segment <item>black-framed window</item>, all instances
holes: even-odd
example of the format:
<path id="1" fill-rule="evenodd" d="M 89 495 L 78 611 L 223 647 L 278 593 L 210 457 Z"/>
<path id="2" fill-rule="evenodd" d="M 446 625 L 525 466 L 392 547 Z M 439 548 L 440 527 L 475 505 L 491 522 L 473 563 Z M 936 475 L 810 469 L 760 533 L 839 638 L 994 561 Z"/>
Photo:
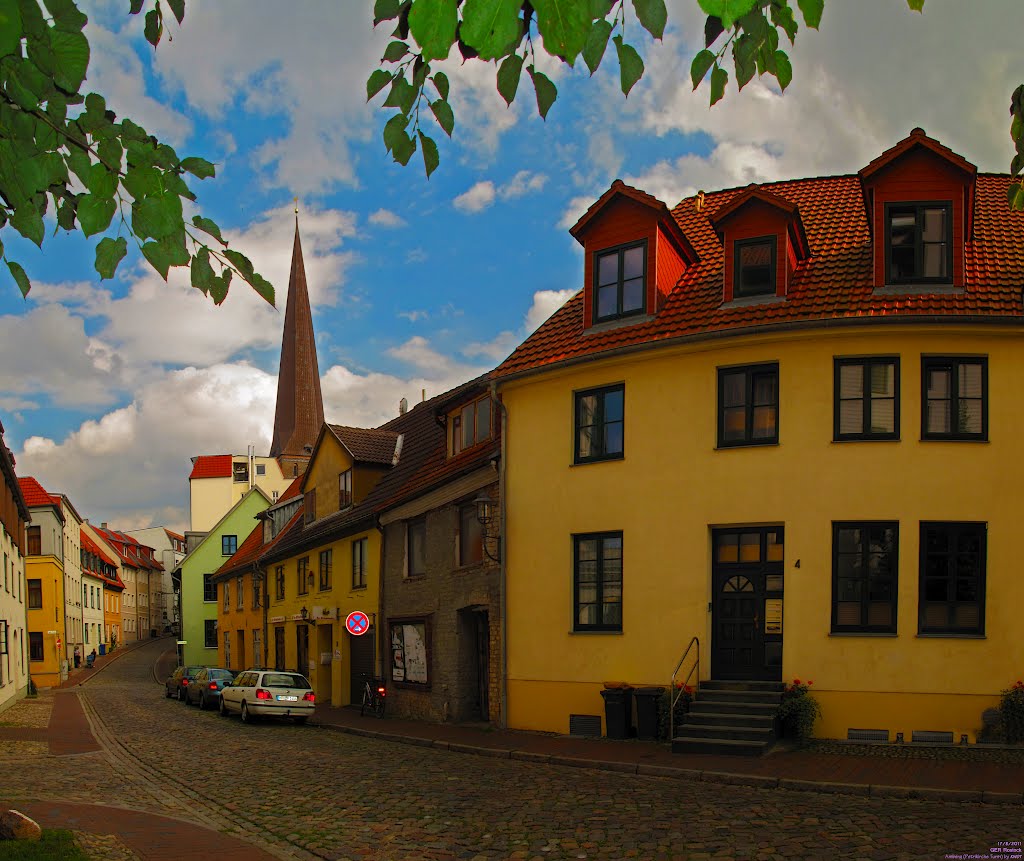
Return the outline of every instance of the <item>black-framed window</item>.
<path id="1" fill-rule="evenodd" d="M 353 504 L 353 473 L 351 468 L 344 471 L 339 474 L 339 510 L 349 507 Z"/>
<path id="2" fill-rule="evenodd" d="M 623 532 L 606 532 L 574 535 L 574 631 L 622 631 L 623 555 Z"/>
<path id="3" fill-rule="evenodd" d="M 575 462 L 579 463 L 622 458 L 624 450 L 624 384 L 617 384 L 574 393 L 574 410 Z"/>
<path id="4" fill-rule="evenodd" d="M 411 577 L 425 575 L 426 537 L 426 522 L 425 518 L 416 519 L 407 523 L 407 576 Z"/>
<path id="5" fill-rule="evenodd" d="M 718 374 L 719 393 L 718 430 L 718 443 L 719 447 L 768 444 L 778 443 L 779 395 L 779 371 L 777 363 L 734 368 L 720 368 Z"/>
<path id="6" fill-rule="evenodd" d="M 297 595 L 306 595 L 309 590 L 311 575 L 309 572 L 309 556 L 298 559 L 296 563 L 297 585 Z"/>
<path id="7" fill-rule="evenodd" d="M 207 648 L 218 648 L 217 627 L 217 619 L 206 619 L 204 622 L 204 646 Z"/>
<path id="8" fill-rule="evenodd" d="M 319 552 L 319 591 L 325 591 L 331 589 L 333 556 L 333 549 L 330 548 Z"/>
<path id="9" fill-rule="evenodd" d="M 222 556 L 233 556 L 237 551 L 237 535 L 222 535 Z"/>
<path id="10" fill-rule="evenodd" d="M 987 357 L 922 357 L 922 439 L 959 440 L 987 440 L 988 422 L 988 400 Z"/>
<path id="11" fill-rule="evenodd" d="M 284 566 L 277 566 L 275 569 L 275 596 L 276 600 L 283 600 L 285 597 L 285 573 Z"/>
<path id="12" fill-rule="evenodd" d="M 43 605 L 41 579 L 27 579 L 28 605 L 28 609 L 41 609 Z"/>
<path id="13" fill-rule="evenodd" d="M 886 233 L 886 262 L 887 284 L 907 284 L 952 283 L 952 205 L 950 201 L 929 201 L 931 202 L 891 203 L 885 205 Z"/>
<path id="14" fill-rule="evenodd" d="M 216 583 L 212 582 L 213 573 L 207 573 L 203 575 L 204 602 L 215 602 L 217 599 L 217 587 Z"/>
<path id="15" fill-rule="evenodd" d="M 984 523 L 938 522 L 922 522 L 920 540 L 919 634 L 984 634 L 987 527 Z"/>
<path id="16" fill-rule="evenodd" d="M 29 632 L 29 659 L 32 661 L 44 661 L 44 653 L 43 636 L 42 632 Z"/>
<path id="17" fill-rule="evenodd" d="M 899 377 L 900 363 L 898 357 L 873 357 L 869 358 L 835 358 L 834 363 L 834 440 L 891 440 L 899 438 L 900 392 Z"/>
<path id="18" fill-rule="evenodd" d="M 594 257 L 594 321 L 599 322 L 644 313 L 646 306 L 646 281 L 647 243 L 644 241 L 597 252 Z"/>
<path id="19" fill-rule="evenodd" d="M 896 633 L 897 626 L 898 544 L 899 527 L 897 522 L 836 522 L 833 528 L 832 632 L 855 632 Z"/>
<path id="20" fill-rule="evenodd" d="M 733 296 L 737 298 L 776 294 L 776 280 L 777 236 L 769 236 L 734 241 Z"/>
<path id="21" fill-rule="evenodd" d="M 366 537 L 352 541 L 352 588 L 366 588 L 366 583 L 368 539 Z"/>

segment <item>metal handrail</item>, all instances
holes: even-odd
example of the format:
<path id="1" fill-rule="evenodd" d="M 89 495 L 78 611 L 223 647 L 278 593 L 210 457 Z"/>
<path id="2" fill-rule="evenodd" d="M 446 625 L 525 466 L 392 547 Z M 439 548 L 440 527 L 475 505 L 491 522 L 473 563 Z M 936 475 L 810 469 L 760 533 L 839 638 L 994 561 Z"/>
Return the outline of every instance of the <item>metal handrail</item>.
<path id="1" fill-rule="evenodd" d="M 669 702 L 669 741 L 674 737 L 674 719 L 676 702 L 681 698 L 690 682 L 692 676 L 697 672 L 697 678 L 694 687 L 695 693 L 699 686 L 700 649 L 698 636 L 694 636 L 676 666 L 672 674 L 671 679 Z M 696 646 L 695 661 L 683 682 L 677 685 L 677 676 L 688 655 Z"/>

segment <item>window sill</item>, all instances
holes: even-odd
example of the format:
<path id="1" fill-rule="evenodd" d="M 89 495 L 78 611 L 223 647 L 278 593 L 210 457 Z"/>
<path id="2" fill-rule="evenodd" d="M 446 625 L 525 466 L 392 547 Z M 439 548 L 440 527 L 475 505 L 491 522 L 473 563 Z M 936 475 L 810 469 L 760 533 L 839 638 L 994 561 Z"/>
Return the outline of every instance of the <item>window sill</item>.
<path id="1" fill-rule="evenodd" d="M 974 443 L 987 443 L 991 441 L 987 437 L 971 436 L 957 436 L 945 435 L 943 436 L 933 435 L 931 436 L 922 436 L 920 441 L 925 443 L 934 442 Z"/>
<path id="2" fill-rule="evenodd" d="M 723 302 L 720 308 L 724 310 L 734 308 L 740 308 L 785 302 L 787 297 L 773 294 L 767 294 L 741 297 L 735 298 L 727 302 Z"/>
<path id="3" fill-rule="evenodd" d="M 832 442 L 839 444 L 868 442 L 871 443 L 897 443 L 901 441 L 900 437 L 884 436 L 880 435 L 874 436 L 869 435 L 856 437 L 852 436 L 847 437 L 833 438 Z"/>
<path id="4" fill-rule="evenodd" d="M 470 573 L 476 570 L 488 567 L 488 563 L 487 560 L 481 559 L 482 560 L 475 561 L 461 565 L 456 566 L 452 569 L 452 573 L 457 574 Z M 497 565 L 493 561 L 490 565 Z"/>
<path id="5" fill-rule="evenodd" d="M 828 634 L 829 637 L 847 638 L 854 637 L 885 638 L 898 638 L 897 632 L 857 632 L 851 631 L 837 632 L 833 631 Z"/>
<path id="6" fill-rule="evenodd" d="M 361 592 L 365 591 L 368 587 L 364 584 L 362 585 L 353 585 L 350 590 L 350 592 Z"/>
<path id="7" fill-rule="evenodd" d="M 964 288 L 950 283 L 926 283 L 888 284 L 874 289 L 873 294 L 878 295 L 925 294 L 946 294 L 959 295 L 965 292 Z"/>
<path id="8" fill-rule="evenodd" d="M 584 329 L 583 336 L 594 335 L 621 328 L 651 322 L 655 320 L 655 316 L 650 314 L 635 314 L 626 316 L 594 322 L 589 328 Z"/>
<path id="9" fill-rule="evenodd" d="M 426 579 L 426 573 L 419 573 L 417 574 L 407 574 L 403 576 L 403 581 L 408 582 L 422 581 Z"/>
<path id="10" fill-rule="evenodd" d="M 624 454 L 616 454 L 608 456 L 591 458 L 584 460 L 574 460 L 569 467 L 574 467 L 589 466 L 595 464 L 613 462 L 620 462 L 624 460 Z"/>
<path id="11" fill-rule="evenodd" d="M 571 630 L 567 633 L 571 635 L 615 635 L 619 636 L 623 635 L 623 631 L 621 629 L 615 630 L 592 630 L 584 629 L 582 630 Z"/>
<path id="12" fill-rule="evenodd" d="M 982 633 L 939 632 L 917 632 L 916 638 L 933 639 L 974 639 L 981 640 L 988 639 L 986 635 Z"/>
<path id="13" fill-rule="evenodd" d="M 759 448 L 770 447 L 777 447 L 781 444 L 777 440 L 762 442 L 745 442 L 722 444 L 715 445 L 715 451 L 725 451 L 739 449 Z"/>

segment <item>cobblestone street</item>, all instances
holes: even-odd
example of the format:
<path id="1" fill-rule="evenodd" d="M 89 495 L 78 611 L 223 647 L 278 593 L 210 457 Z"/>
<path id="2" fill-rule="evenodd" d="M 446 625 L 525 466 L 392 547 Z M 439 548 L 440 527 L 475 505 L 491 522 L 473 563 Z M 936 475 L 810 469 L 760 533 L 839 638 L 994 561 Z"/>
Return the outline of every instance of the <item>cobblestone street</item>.
<path id="1" fill-rule="evenodd" d="M 36 753 L 10 767 L 17 749 L 0 742 L 4 799 L 11 802 L 76 801 L 130 808 L 194 821 L 225 834 L 236 835 L 281 858 L 380 859 L 774 859 L 778 858 L 941 859 L 949 853 L 986 855 L 1000 841 L 1021 840 L 1024 829 L 1022 807 L 863 797 L 721 785 L 474 756 L 305 727 L 266 722 L 251 726 L 169 700 L 154 679 L 154 665 L 168 641 L 156 641 L 127 654 L 77 690 L 102 751 L 61 757 Z"/>

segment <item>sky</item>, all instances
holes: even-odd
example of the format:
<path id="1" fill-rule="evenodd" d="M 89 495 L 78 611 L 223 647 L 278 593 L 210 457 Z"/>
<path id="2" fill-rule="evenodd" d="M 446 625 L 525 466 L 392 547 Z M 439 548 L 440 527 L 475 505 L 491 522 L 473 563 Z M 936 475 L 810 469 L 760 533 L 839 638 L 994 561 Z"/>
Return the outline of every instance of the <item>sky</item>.
<path id="1" fill-rule="evenodd" d="M 583 285 L 583 254 L 567 230 L 617 177 L 673 205 L 691 193 L 788 178 L 854 173 L 918 125 L 985 171 L 1006 172 L 1012 155 L 1008 109 L 1011 90 L 1023 81 L 1014 0 L 928 0 L 923 15 L 909 11 L 904 0 L 827 0 L 820 32 L 801 29 L 791 55 L 795 78 L 783 96 L 771 80 L 755 80 L 710 109 L 706 84 L 692 93 L 688 69 L 704 33 L 697 0 L 669 0 L 669 26 L 661 43 L 645 38 L 628 5 L 627 40 L 639 44 L 648 68 L 627 99 L 622 96 L 612 49 L 596 76 L 552 62 L 544 67 L 560 93 L 545 122 L 540 120 L 527 80 L 509 109 L 495 90 L 494 64 L 445 62 L 457 124 L 451 141 L 435 126 L 442 164 L 428 181 L 418 152 L 404 169 L 386 154 L 379 134 L 392 113 L 365 99 L 365 79 L 378 64 L 392 28 L 372 28 L 372 2 L 325 3 L 236 0 L 190 3 L 181 28 L 168 16 L 168 36 L 154 52 L 122 0 L 84 0 L 92 58 L 84 91 L 101 92 L 117 115 L 130 117 L 186 155 L 202 156 L 217 165 L 217 178 L 193 183 L 198 211 L 213 218 L 278 291 L 275 309 L 237 279 L 221 307 L 188 286 L 187 270 L 173 271 L 167 284 L 136 255 L 123 261 L 114 280 L 98 280 L 91 243 L 63 234 L 47 239 L 41 251 L 3 230 L 7 254 L 25 265 L 34 287 L 24 300 L 4 268 L 0 275 L 0 418 L 20 476 L 34 475 L 50 492 L 65 492 L 82 516 L 123 530 L 159 525 L 182 531 L 188 527 L 188 476 L 194 455 L 270 450 L 287 281 L 297 204 L 327 422 L 372 427 L 396 416 L 401 397 L 414 405 L 494 367 Z"/>

